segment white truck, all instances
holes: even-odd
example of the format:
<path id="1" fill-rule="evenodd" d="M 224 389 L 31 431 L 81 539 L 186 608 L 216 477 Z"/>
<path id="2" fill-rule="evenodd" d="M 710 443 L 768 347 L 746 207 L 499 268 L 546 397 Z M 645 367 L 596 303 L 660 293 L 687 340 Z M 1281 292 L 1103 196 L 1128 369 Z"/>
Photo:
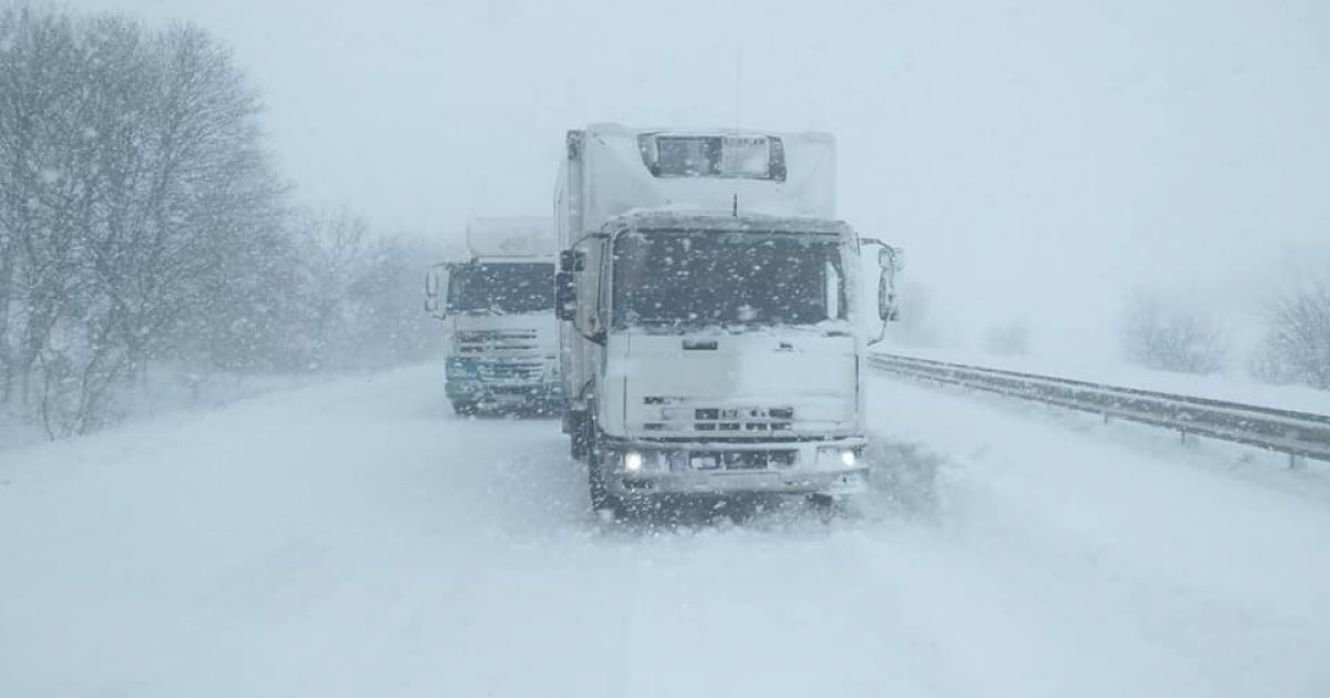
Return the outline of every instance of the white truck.
<path id="1" fill-rule="evenodd" d="M 569 132 L 555 196 L 555 225 L 561 252 L 556 284 L 565 428 L 574 458 L 587 460 L 592 507 L 617 512 L 664 494 L 799 493 L 823 500 L 861 491 L 866 483 L 862 377 L 868 335 L 858 317 L 862 246 L 878 244 L 878 321 L 894 319 L 895 250 L 879 242 L 860 239 L 848 224 L 835 220 L 835 153 L 833 137 L 822 133 L 781 134 L 728 131 L 676 131 L 597 125 Z"/>
<path id="2" fill-rule="evenodd" d="M 556 321 L 553 316 L 555 259 L 549 218 L 491 218 L 471 220 L 467 229 L 468 259 L 434 265 L 426 276 L 426 310 L 447 323 L 449 339 L 445 385 L 446 394 L 459 416 L 500 409 L 554 412 L 562 408 Z"/>

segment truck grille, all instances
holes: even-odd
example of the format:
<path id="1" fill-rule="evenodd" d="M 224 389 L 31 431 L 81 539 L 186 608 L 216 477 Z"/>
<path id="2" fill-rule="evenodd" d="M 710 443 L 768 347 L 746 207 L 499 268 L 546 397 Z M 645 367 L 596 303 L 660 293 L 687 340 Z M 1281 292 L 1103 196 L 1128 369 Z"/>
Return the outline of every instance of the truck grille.
<path id="1" fill-rule="evenodd" d="M 537 330 L 482 330 L 480 331 L 461 331 L 456 333 L 455 340 L 459 355 L 481 355 L 489 353 L 534 351 L 538 349 Z"/>
<path id="2" fill-rule="evenodd" d="M 792 450 L 774 451 L 702 451 L 688 453 L 688 468 L 694 470 L 764 470 L 772 468 L 788 469 L 797 464 L 799 452 Z"/>
<path id="3" fill-rule="evenodd" d="M 542 362 L 500 362 L 479 362 L 476 369 L 478 377 L 484 382 L 528 383 L 538 382 L 543 378 L 544 368 Z"/>

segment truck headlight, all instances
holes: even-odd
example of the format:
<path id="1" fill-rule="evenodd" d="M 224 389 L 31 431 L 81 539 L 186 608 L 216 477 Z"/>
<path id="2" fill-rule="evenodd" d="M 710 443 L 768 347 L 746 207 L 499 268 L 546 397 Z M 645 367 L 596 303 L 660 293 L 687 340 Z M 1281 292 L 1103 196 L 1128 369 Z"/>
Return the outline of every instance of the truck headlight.
<path id="1" fill-rule="evenodd" d="M 623 464 L 625 472 L 636 473 L 641 471 L 644 463 L 644 459 L 642 454 L 636 451 L 627 451 L 623 457 Z"/>
<path id="2" fill-rule="evenodd" d="M 818 466 L 823 469 L 842 468 L 848 469 L 857 467 L 860 462 L 860 453 L 858 448 L 827 447 L 820 447 L 817 453 Z"/>

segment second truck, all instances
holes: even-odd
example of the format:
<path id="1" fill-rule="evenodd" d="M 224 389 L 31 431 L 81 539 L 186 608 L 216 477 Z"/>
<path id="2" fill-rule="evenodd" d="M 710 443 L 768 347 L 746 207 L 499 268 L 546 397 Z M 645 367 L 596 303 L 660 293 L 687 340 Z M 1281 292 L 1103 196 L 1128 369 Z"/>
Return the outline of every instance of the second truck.
<path id="1" fill-rule="evenodd" d="M 783 134 L 727 131 L 675 131 L 600 125 L 569 132 L 556 191 L 555 227 L 561 251 L 556 285 L 565 430 L 574 456 L 587 462 L 591 500 L 596 509 L 618 511 L 661 495 L 764 493 L 802 494 L 824 499 L 864 490 L 867 472 L 862 377 L 870 333 L 858 316 L 864 248 L 876 244 L 878 319 L 894 317 L 895 249 L 862 238 L 835 217 L 835 154 L 833 137 L 822 133 Z"/>
<path id="2" fill-rule="evenodd" d="M 426 279 L 426 309 L 447 324 L 449 347 L 446 363 L 445 390 L 456 414 L 463 415 L 504 410 L 555 412 L 563 407 L 557 355 L 557 330 L 552 316 L 554 264 L 553 243 L 549 218 L 486 218 L 473 220 L 467 227 L 468 257 L 432 267 Z"/>

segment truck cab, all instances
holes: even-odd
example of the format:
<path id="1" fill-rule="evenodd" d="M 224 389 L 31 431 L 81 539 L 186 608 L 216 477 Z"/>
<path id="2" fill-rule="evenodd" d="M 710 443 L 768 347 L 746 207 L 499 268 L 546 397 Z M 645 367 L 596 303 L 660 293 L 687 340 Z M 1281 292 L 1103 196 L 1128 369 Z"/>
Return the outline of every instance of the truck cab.
<path id="1" fill-rule="evenodd" d="M 448 342 L 444 390 L 457 415 L 519 410 L 555 413 L 562 408 L 562 392 L 559 378 L 557 327 L 553 317 L 555 264 L 549 242 L 549 225 L 546 219 L 479 219 L 468 225 L 468 246 L 474 255 L 467 259 L 438 264 L 431 268 L 426 280 L 427 310 L 446 323 Z"/>

